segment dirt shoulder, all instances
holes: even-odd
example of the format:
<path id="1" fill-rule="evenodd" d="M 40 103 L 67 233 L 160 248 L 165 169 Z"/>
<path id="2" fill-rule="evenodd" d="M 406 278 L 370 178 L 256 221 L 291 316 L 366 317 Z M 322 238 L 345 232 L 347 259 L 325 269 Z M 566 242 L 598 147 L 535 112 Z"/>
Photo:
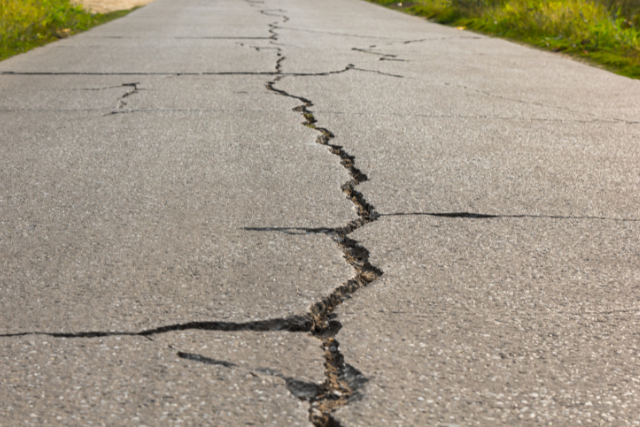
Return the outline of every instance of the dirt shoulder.
<path id="1" fill-rule="evenodd" d="M 152 2 L 154 0 L 77 0 L 72 3 L 81 4 L 88 10 L 95 13 L 106 13 L 121 10 L 127 10 L 138 6 L 142 6 Z"/>

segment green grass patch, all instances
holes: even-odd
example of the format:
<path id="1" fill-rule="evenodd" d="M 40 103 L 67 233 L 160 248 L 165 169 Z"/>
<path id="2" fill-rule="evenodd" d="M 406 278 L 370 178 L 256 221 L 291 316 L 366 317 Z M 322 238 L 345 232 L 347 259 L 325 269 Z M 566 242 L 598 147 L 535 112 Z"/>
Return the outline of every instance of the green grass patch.
<path id="1" fill-rule="evenodd" d="M 84 31 L 101 24 L 126 15 L 129 11 L 119 11 L 106 14 L 92 14 L 86 11 L 80 6 L 72 5 L 69 0 L 0 0 L 0 61 L 12 56 L 56 40 Z"/>
<path id="2" fill-rule="evenodd" d="M 522 42 L 553 51 L 560 51 L 604 67 L 619 74 L 634 78 L 640 78 L 640 0 L 415 0 L 411 2 L 402 2 L 387 0 L 367 0 L 430 19 L 437 22 Z"/>

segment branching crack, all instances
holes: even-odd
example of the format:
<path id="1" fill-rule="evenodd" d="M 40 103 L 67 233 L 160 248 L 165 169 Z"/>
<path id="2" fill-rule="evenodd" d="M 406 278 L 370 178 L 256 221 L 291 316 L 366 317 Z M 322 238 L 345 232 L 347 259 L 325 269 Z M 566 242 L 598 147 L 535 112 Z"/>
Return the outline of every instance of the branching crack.
<path id="1" fill-rule="evenodd" d="M 139 83 L 125 83 L 121 85 L 124 87 L 130 87 L 132 88 L 121 97 L 118 102 L 117 108 L 120 109 L 124 108 L 127 104 L 126 98 L 137 93 L 139 89 L 138 88 Z"/>
<path id="2" fill-rule="evenodd" d="M 487 214 L 463 212 L 450 212 L 446 213 L 428 212 L 397 212 L 395 213 L 379 213 L 378 217 L 389 216 L 427 216 L 452 218 L 475 219 L 518 219 L 522 218 L 543 219 L 578 220 L 599 220 L 608 221 L 631 222 L 640 222 L 640 219 L 628 218 L 619 218 L 596 216 L 574 216 L 552 215 L 515 214 L 511 215 L 497 214 Z M 288 231 L 293 234 L 290 230 L 297 230 L 295 229 L 283 229 L 277 231 Z"/>
<path id="3" fill-rule="evenodd" d="M 13 337 L 29 335 L 46 335 L 57 338 L 91 338 L 111 336 L 139 336 L 146 337 L 175 331 L 194 330 L 221 331 L 274 331 L 307 332 L 319 339 L 324 353 L 325 381 L 319 385 L 303 382 L 274 373 L 268 373 L 284 379 L 288 388 L 294 396 L 310 402 L 310 421 L 317 427 L 335 427 L 341 425 L 331 414 L 359 395 L 359 389 L 368 380 L 356 368 L 346 363 L 335 338 L 341 326 L 335 313 L 336 308 L 360 289 L 370 284 L 384 273 L 370 263 L 368 250 L 348 235 L 367 224 L 375 221 L 379 216 L 356 187 L 369 178 L 356 165 L 355 157 L 347 152 L 342 146 L 331 143 L 335 135 L 326 128 L 317 126 L 317 122 L 310 108 L 314 105 L 312 101 L 301 96 L 290 94 L 276 87 L 277 83 L 287 76 L 325 76 L 353 70 L 372 72 L 395 77 L 403 77 L 372 70 L 359 69 L 350 64 L 342 70 L 320 73 L 283 73 L 283 65 L 286 58 L 278 47 L 274 72 L 184 73 L 184 75 L 225 75 L 229 74 L 274 75 L 274 79 L 266 83 L 266 88 L 277 95 L 294 99 L 302 103 L 292 110 L 301 114 L 304 119 L 303 125 L 318 132 L 316 143 L 327 147 L 330 153 L 337 156 L 350 178 L 341 186 L 341 190 L 351 202 L 358 218 L 341 227 L 308 229 L 298 228 L 275 229 L 261 228 L 244 228 L 253 231 L 281 231 L 293 233 L 299 232 L 325 234 L 334 241 L 342 252 L 344 259 L 355 271 L 354 276 L 312 305 L 307 314 L 285 318 L 262 320 L 241 323 L 200 321 L 175 324 L 134 332 L 97 331 L 79 332 L 30 332 L 3 334 L 0 337 Z M 177 352 L 178 357 L 187 360 L 230 368 L 235 368 L 235 364 L 189 353 Z M 117 109 L 121 111 L 126 104 L 125 99 L 138 91 L 138 83 L 126 83 L 132 89 L 120 98 Z M 285 24 L 288 20 L 281 10 L 260 10 L 263 15 L 278 17 Z M 269 25 L 270 43 L 274 45 L 278 38 L 278 21 Z M 19 73 L 4 72 L 0 74 L 55 74 L 51 73 Z M 112 73 L 54 73 L 59 74 L 96 74 L 103 75 Z M 158 74 L 182 75 L 174 73 L 142 73 L 139 75 Z M 254 7 L 258 1 L 246 0 Z M 122 73 L 134 75 L 139 73 Z"/>
<path id="4" fill-rule="evenodd" d="M 389 61 L 393 61 L 406 62 L 406 60 L 398 58 L 397 59 L 397 55 L 381 53 L 382 52 L 376 52 L 369 49 L 357 48 L 355 47 L 351 50 L 364 53 L 371 54 L 378 56 L 378 60 L 382 61 L 384 60 Z"/>
<path id="5" fill-rule="evenodd" d="M 260 13 L 267 16 L 282 18 L 282 23 L 288 22 L 289 18 L 282 14 L 286 11 L 279 9 L 271 9 L 269 10 L 261 10 Z M 278 36 L 277 31 L 278 26 L 278 22 L 268 24 L 269 29 L 268 32 L 272 35 L 268 38 L 272 40 L 277 40 Z"/>
<path id="6" fill-rule="evenodd" d="M 347 235 L 377 218 L 374 208 L 368 203 L 362 194 L 355 189 L 358 184 L 367 180 L 367 176 L 355 166 L 355 157 L 350 154 L 341 146 L 330 143 L 334 136 L 330 130 L 316 125 L 317 121 L 310 109 L 314 102 L 301 96 L 291 94 L 275 86 L 285 75 L 280 75 L 265 85 L 267 89 L 281 96 L 295 99 L 303 103 L 292 110 L 301 114 L 304 119 L 303 125 L 318 132 L 316 143 L 326 146 L 330 152 L 339 158 L 342 165 L 348 173 L 350 178 L 341 188 L 356 210 L 358 218 L 343 227 L 333 228 L 300 229 L 292 228 L 283 230 L 294 232 L 316 233 L 329 235 L 339 246 L 347 263 L 353 267 L 356 273 L 354 277 L 336 289 L 328 296 L 315 303 L 310 310 L 310 317 L 312 322 L 311 333 L 322 341 L 322 347 L 324 351 L 326 380 L 316 395 L 311 398 L 310 420 L 316 427 L 327 427 L 339 425 L 332 415 L 334 411 L 347 404 L 349 400 L 357 395 L 358 389 L 366 380 L 362 374 L 353 367 L 345 363 L 344 358 L 339 349 L 339 344 L 335 337 L 341 326 L 335 318 L 334 309 L 359 289 L 371 283 L 382 274 L 381 270 L 369 263 L 369 251 Z M 279 57 L 276 69 L 281 70 L 283 58 Z M 270 231 L 270 229 L 246 228 L 246 230 L 263 231 Z"/>
<path id="7" fill-rule="evenodd" d="M 210 72 L 30 72 L 4 71 L 0 72 L 0 75 L 40 76 L 164 76 L 169 77 L 192 76 L 242 76 L 247 75 L 280 76 L 312 77 L 315 76 L 326 76 L 344 73 L 351 70 L 365 72 L 370 72 L 395 77 L 403 77 L 403 76 L 386 73 L 375 70 L 357 68 L 350 64 L 344 68 L 339 70 L 310 73 L 281 73 L 274 71 L 232 71 Z"/>
<path id="8" fill-rule="evenodd" d="M 342 185 L 341 189 L 353 204 L 358 216 L 355 220 L 342 227 L 328 228 L 304 229 L 305 233 L 325 234 L 331 237 L 342 251 L 344 259 L 355 271 L 355 276 L 310 307 L 311 334 L 321 340 L 325 361 L 325 381 L 307 400 L 311 402 L 310 413 L 310 421 L 317 427 L 325 427 L 340 426 L 331 413 L 347 404 L 349 400 L 357 396 L 359 388 L 367 379 L 355 368 L 345 363 L 343 355 L 339 350 L 339 344 L 335 336 L 342 326 L 336 319 L 334 311 L 342 302 L 362 287 L 366 286 L 382 275 L 382 271 L 369 263 L 369 251 L 347 235 L 377 218 L 374 208 L 366 200 L 362 194 L 355 189 L 358 184 L 367 180 L 367 176 L 355 166 L 355 157 L 349 154 L 342 146 L 331 144 L 334 135 L 330 130 L 316 125 L 317 121 L 310 109 L 314 104 L 311 100 L 301 96 L 292 94 L 276 87 L 277 83 L 287 76 L 283 72 L 283 63 L 285 58 L 278 49 L 275 68 L 277 76 L 266 84 L 266 89 L 280 96 L 294 99 L 302 103 L 292 110 L 300 113 L 304 119 L 303 125 L 318 132 L 316 143 L 327 147 L 330 152 L 339 158 L 340 162 L 349 174 L 349 180 Z M 285 15 L 272 12 L 285 12 L 280 10 L 261 12 L 266 15 L 280 17 L 284 24 L 288 19 Z M 274 41 L 278 41 L 278 23 L 268 24 Z M 349 64 L 342 72 L 356 69 L 353 64 Z M 266 231 L 269 229 L 251 228 L 245 230 Z M 303 229 L 286 229 L 295 232 Z"/>
<path id="9" fill-rule="evenodd" d="M 0 337 L 16 337 L 34 335 L 43 335 L 58 338 L 94 338 L 114 336 L 140 336 L 145 337 L 172 332 L 190 330 L 217 331 L 224 331 L 228 332 L 239 331 L 278 331 L 301 332 L 310 332 L 314 326 L 310 315 L 304 316 L 293 316 L 286 318 L 281 318 L 247 322 L 242 323 L 230 322 L 202 321 L 172 324 L 146 330 L 129 332 L 123 331 L 96 331 L 74 332 L 23 332 L 4 334 L 0 334 Z"/>
<path id="10" fill-rule="evenodd" d="M 255 370 L 247 369 L 251 375 L 257 376 L 255 372 L 266 375 L 278 377 L 284 380 L 287 388 L 291 394 L 301 400 L 310 401 L 321 392 L 321 386 L 312 382 L 301 381 L 284 375 L 270 368 L 256 368 Z M 200 355 L 191 353 L 179 352 L 177 354 L 180 358 L 205 364 L 217 366 L 221 366 L 226 368 L 233 369 L 237 368 L 244 369 L 234 363 L 210 358 Z"/>
<path id="11" fill-rule="evenodd" d="M 128 87 L 132 88 L 119 98 L 116 106 L 114 110 L 104 115 L 107 116 L 121 113 L 125 112 L 124 108 L 125 108 L 128 102 L 124 100 L 132 95 L 136 94 L 139 90 L 138 85 L 141 83 L 138 82 L 134 83 L 124 83 L 119 87 Z"/>

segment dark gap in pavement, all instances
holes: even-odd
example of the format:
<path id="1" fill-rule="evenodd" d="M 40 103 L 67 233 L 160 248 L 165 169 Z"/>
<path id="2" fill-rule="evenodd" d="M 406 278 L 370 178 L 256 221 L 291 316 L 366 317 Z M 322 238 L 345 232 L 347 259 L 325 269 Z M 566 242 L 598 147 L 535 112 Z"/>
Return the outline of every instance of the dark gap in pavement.
<path id="1" fill-rule="evenodd" d="M 16 337 L 34 335 L 44 335 L 56 338 L 93 338 L 115 336 L 142 336 L 146 337 L 170 332 L 190 330 L 217 331 L 261 331 L 265 332 L 272 331 L 305 332 L 310 332 L 313 326 L 309 315 L 303 316 L 292 316 L 288 318 L 283 318 L 246 322 L 242 323 L 230 322 L 205 321 L 191 322 L 173 324 L 135 332 L 111 331 L 59 332 L 36 331 L 0 334 L 0 337 Z"/>
<path id="2" fill-rule="evenodd" d="M 434 212 L 399 212 L 395 213 L 379 213 L 378 216 L 422 216 L 443 217 L 454 218 L 477 219 L 523 218 L 546 219 L 577 220 L 602 220 L 626 222 L 640 222 L 640 219 L 622 218 L 587 216 L 573 216 L 551 215 L 516 214 L 512 215 L 486 214 L 463 212 L 440 213 Z"/>

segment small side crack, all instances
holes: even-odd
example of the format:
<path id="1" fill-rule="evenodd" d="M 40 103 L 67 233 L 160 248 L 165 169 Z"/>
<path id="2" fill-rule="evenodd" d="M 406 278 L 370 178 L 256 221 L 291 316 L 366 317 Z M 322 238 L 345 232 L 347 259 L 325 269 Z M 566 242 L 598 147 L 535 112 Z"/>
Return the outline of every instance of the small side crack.
<path id="1" fill-rule="evenodd" d="M 490 97 L 510 101 L 527 105 L 538 106 L 548 108 L 552 108 L 566 111 L 577 114 L 584 114 L 589 116 L 596 117 L 594 113 L 581 112 L 568 107 L 554 105 L 550 105 L 539 102 L 533 101 L 528 101 L 524 100 L 496 94 L 483 90 L 473 88 L 463 85 L 457 85 L 457 87 Z M 616 122 L 631 124 L 637 123 L 638 122 L 621 119 L 613 118 L 612 120 Z M 445 85 L 449 85 L 447 82 Z"/>
<path id="2" fill-rule="evenodd" d="M 272 37 L 233 37 L 211 36 L 181 36 L 179 37 L 174 37 L 177 39 L 194 39 L 215 40 L 268 40 Z"/>
<path id="3" fill-rule="evenodd" d="M 273 9 L 269 10 L 261 10 L 260 13 L 266 16 L 277 17 L 282 19 L 282 23 L 288 22 L 289 18 L 282 14 L 286 11 L 279 9 Z M 274 40 L 278 40 L 278 34 L 276 30 L 278 29 L 278 22 L 268 24 L 269 29 L 268 31 L 271 35 L 268 39 Z"/>
<path id="4" fill-rule="evenodd" d="M 464 39 L 481 39 L 484 37 L 476 36 L 449 36 L 445 37 L 434 37 L 419 39 L 399 41 L 386 43 L 384 45 L 405 44 L 409 44 L 426 42 L 435 41 L 449 40 Z M 371 47 L 376 47 L 375 45 Z"/>
<path id="5" fill-rule="evenodd" d="M 236 364 L 229 362 L 217 360 L 206 357 L 196 354 L 181 352 L 177 352 L 177 356 L 184 359 L 189 360 L 195 361 L 206 364 L 222 366 L 228 368 L 237 366 Z"/>
<path id="6" fill-rule="evenodd" d="M 197 362 L 209 365 L 220 366 L 231 369 L 242 369 L 248 371 L 251 375 L 256 376 L 256 372 L 264 375 L 277 377 L 285 381 L 285 385 L 291 394 L 301 400 L 305 401 L 309 401 L 321 392 L 321 386 L 311 382 L 301 381 L 284 375 L 273 369 L 267 368 L 256 368 L 254 369 L 241 367 L 231 362 L 213 359 L 198 354 L 178 352 L 177 356 L 183 359 Z"/>
<path id="7" fill-rule="evenodd" d="M 370 49 L 366 49 L 353 47 L 351 51 L 355 51 L 363 53 L 372 54 L 378 56 L 378 60 L 383 61 L 391 61 L 406 62 L 406 60 L 398 58 L 397 59 L 397 55 L 391 54 L 387 54 L 370 50 L 372 48 L 376 46 L 372 46 Z"/>
<path id="8" fill-rule="evenodd" d="M 126 102 L 125 99 L 132 95 L 136 94 L 139 91 L 138 86 L 141 83 L 135 82 L 137 83 L 125 83 L 121 85 L 124 87 L 130 87 L 132 88 L 121 97 L 118 102 L 117 108 L 120 109 L 124 108 L 127 104 L 127 100 Z"/>
<path id="9" fill-rule="evenodd" d="M 104 115 L 105 116 L 113 115 L 118 114 L 125 112 L 124 108 L 126 107 L 127 103 L 126 98 L 135 94 L 139 91 L 138 85 L 141 83 L 136 82 L 134 83 L 123 83 L 120 87 L 128 87 L 132 88 L 119 98 L 116 106 L 114 110 Z"/>
<path id="10" fill-rule="evenodd" d="M 339 33 L 335 32 L 314 30 L 297 28 L 285 27 L 278 26 L 277 29 L 283 30 L 305 32 L 314 33 L 318 33 L 332 35 L 345 37 L 360 38 L 368 39 L 373 40 L 394 40 L 399 41 L 398 39 L 386 37 L 374 36 L 363 35 L 344 33 Z"/>
<path id="11" fill-rule="evenodd" d="M 574 216 L 552 215 L 515 214 L 511 215 L 497 214 L 487 214 L 464 212 L 450 212 L 446 213 L 428 212 L 398 212 L 394 213 L 382 213 L 378 214 L 379 217 L 388 216 L 426 216 L 452 218 L 475 219 L 519 219 L 523 218 L 542 219 L 577 220 L 598 220 L 607 221 L 630 222 L 640 222 L 640 219 L 628 218 L 621 218 L 590 216 Z M 296 229 L 285 229 L 277 231 L 287 231 L 291 234 L 295 234 L 291 231 Z"/>

